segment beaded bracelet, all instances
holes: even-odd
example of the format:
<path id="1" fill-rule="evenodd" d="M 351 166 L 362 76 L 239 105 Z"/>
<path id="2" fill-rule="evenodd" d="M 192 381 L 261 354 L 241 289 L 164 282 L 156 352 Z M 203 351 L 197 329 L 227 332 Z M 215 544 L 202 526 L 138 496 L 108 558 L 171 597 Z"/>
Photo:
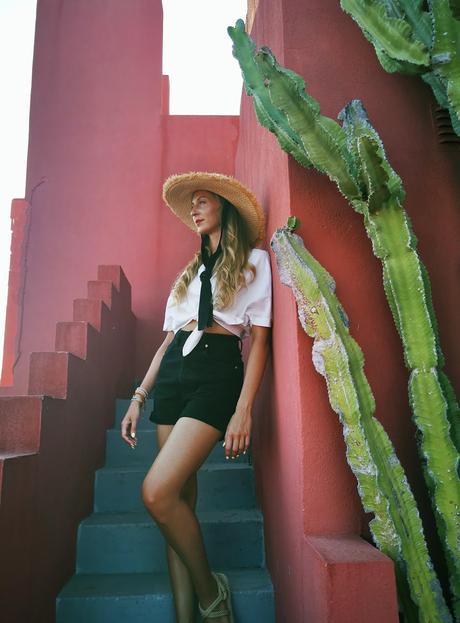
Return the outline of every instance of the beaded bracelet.
<path id="1" fill-rule="evenodd" d="M 148 394 L 147 390 L 141 386 L 138 386 L 135 391 L 134 393 L 138 393 L 142 394 L 146 399 L 148 395 Z"/>
<path id="2" fill-rule="evenodd" d="M 140 398 L 138 396 L 134 396 L 129 400 L 132 402 L 139 402 L 140 404 L 140 408 L 143 409 L 144 409 L 144 401 Z"/>
<path id="3" fill-rule="evenodd" d="M 137 387 L 131 399 L 131 403 L 133 401 L 139 402 L 142 409 L 144 409 L 146 400 L 148 395 L 148 392 L 143 387 L 139 386 L 140 387 Z"/>

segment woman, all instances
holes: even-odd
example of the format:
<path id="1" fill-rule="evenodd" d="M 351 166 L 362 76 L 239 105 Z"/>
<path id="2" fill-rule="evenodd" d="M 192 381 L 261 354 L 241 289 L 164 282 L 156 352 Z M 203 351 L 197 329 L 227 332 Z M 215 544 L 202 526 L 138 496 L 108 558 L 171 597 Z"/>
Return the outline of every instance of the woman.
<path id="1" fill-rule="evenodd" d="M 122 438 L 134 448 L 137 441 L 135 436 L 140 410 L 153 385 L 153 410 L 149 419 L 156 423 L 159 452 L 143 482 L 142 495 L 144 503 L 166 539 L 168 564 L 177 619 L 181 623 L 194 621 L 195 592 L 202 620 L 217 623 L 233 623 L 233 616 L 229 583 L 226 574 L 211 571 L 206 554 L 200 526 L 194 511 L 197 497 L 197 472 L 218 440 L 224 441 L 226 460 L 247 452 L 250 442 L 253 402 L 263 374 L 268 353 L 271 321 L 271 272 L 268 252 L 254 246 L 263 241 L 264 215 L 254 195 L 235 178 L 214 173 L 197 172 L 168 177 L 163 188 L 163 198 L 174 214 L 201 237 L 201 248 L 175 280 L 167 301 L 163 329 L 169 332 L 158 350 L 142 383 L 136 390 L 122 424 Z M 251 344 L 245 375 L 241 353 L 242 339 L 251 334 Z"/>

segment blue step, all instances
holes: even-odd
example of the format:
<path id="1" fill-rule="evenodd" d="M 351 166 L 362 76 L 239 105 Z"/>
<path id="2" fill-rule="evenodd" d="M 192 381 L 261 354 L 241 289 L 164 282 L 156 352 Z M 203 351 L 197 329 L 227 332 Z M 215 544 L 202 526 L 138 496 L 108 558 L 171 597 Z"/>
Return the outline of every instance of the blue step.
<path id="1" fill-rule="evenodd" d="M 57 604 L 56 619 L 58 623 L 176 623 L 169 577 L 166 573 L 157 572 L 148 574 L 93 574 L 73 576 L 60 593 Z M 244 569 L 222 567 L 218 571 L 223 571 L 228 577 L 232 593 L 232 604 L 235 620 L 239 623 L 247 623 L 257 621 L 261 623 L 275 623 L 273 600 L 273 586 L 266 568 Z M 201 617 L 197 614 L 196 622 L 202 622 Z"/>
<path id="2" fill-rule="evenodd" d="M 78 535 L 77 573 L 146 573 L 167 569 L 164 548 L 164 538 L 158 527 L 146 510 L 142 512 L 120 513 L 97 513 L 83 520 L 79 526 Z M 256 567 L 264 565 L 263 532 L 263 520 L 259 509 L 238 509 L 233 511 L 203 511 L 196 513 L 202 529 L 203 537 L 211 566 L 223 566 Z"/>
<path id="3" fill-rule="evenodd" d="M 151 466 L 158 452 L 158 448 L 156 438 L 156 426 L 151 424 L 151 430 L 137 430 L 138 444 L 133 450 L 121 437 L 120 431 L 116 429 L 108 429 L 106 433 L 106 460 L 105 465 L 108 467 L 115 467 L 138 466 L 146 470 Z M 206 463 L 225 462 L 229 464 L 248 463 L 249 465 L 248 455 L 240 454 L 239 458 L 234 460 L 225 458 L 225 450 L 221 442 L 217 442 L 208 456 Z"/>
<path id="4" fill-rule="evenodd" d="M 137 428 L 138 444 L 133 451 L 120 436 L 121 421 L 129 405 L 129 400 L 117 400 L 114 427 L 106 432 L 106 465 L 95 472 L 94 512 L 80 523 L 77 536 L 76 571 L 61 590 L 56 601 L 56 623 L 63 623 L 126 623 L 176 623 L 165 549 L 165 541 L 159 527 L 147 511 L 141 498 L 141 485 L 159 450 L 156 441 L 156 425 L 148 420 L 153 401 L 148 401 Z M 257 504 L 253 470 L 248 454 L 233 460 L 226 460 L 223 446 L 218 442 L 198 471 L 198 498 L 195 512 L 199 520 L 211 569 L 226 573 L 230 582 L 235 619 L 240 623 L 247 623 L 257 620 L 274 623 L 274 592 L 270 576 L 266 568 L 262 514 Z"/>
<path id="5" fill-rule="evenodd" d="M 221 462 L 205 463 L 197 473 L 198 489 L 199 493 L 196 506 L 196 511 L 205 510 L 220 510 L 256 507 L 256 497 L 252 467 L 246 463 L 239 463 L 232 460 L 233 466 Z M 141 496 L 141 486 L 146 474 L 146 470 L 138 466 L 129 467 L 104 467 L 96 470 L 94 512 L 127 512 L 145 509 Z"/>

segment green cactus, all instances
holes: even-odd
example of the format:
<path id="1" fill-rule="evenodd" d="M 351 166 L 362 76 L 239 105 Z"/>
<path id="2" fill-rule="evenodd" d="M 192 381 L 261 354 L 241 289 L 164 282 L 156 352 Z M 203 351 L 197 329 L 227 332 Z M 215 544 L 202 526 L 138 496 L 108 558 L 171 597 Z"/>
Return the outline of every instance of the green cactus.
<path id="1" fill-rule="evenodd" d="M 281 283 L 291 287 L 296 298 L 299 319 L 306 333 L 314 338 L 313 359 L 316 370 L 325 377 L 331 406 L 338 415 L 343 427 L 347 460 L 357 479 L 359 492 L 365 511 L 375 513 L 369 525 L 377 546 L 394 561 L 400 607 L 405 612 L 406 620 L 418 620 L 428 623 L 436 621 L 452 621 L 430 559 L 417 506 L 402 466 L 397 457 L 390 439 L 379 421 L 374 417 L 375 401 L 364 371 L 364 358 L 360 347 L 349 333 L 347 316 L 335 294 L 335 282 L 331 276 L 306 249 L 301 238 L 293 233 L 288 221 L 287 227 L 277 229 L 270 242 L 275 254 Z M 411 604 L 403 602 L 408 587 L 418 611 L 419 618 L 410 615 Z"/>
<path id="2" fill-rule="evenodd" d="M 429 11 L 424 11 L 424 2 L 420 0 L 341 0 L 341 6 L 358 24 L 366 37 L 373 45 L 380 63 L 386 71 L 413 75 L 418 74 L 431 87 L 439 106 L 448 109 L 454 131 L 460 136 L 460 20 L 460 2 L 456 0 L 428 0 Z"/>
<path id="3" fill-rule="evenodd" d="M 243 20 L 238 20 L 235 28 L 229 27 L 228 32 L 233 41 L 233 54 L 239 61 L 247 93 L 258 99 L 258 120 L 278 137 L 277 126 L 273 119 L 283 117 L 283 138 L 289 125 L 296 147 L 296 159 L 301 145 L 308 162 L 333 180 L 355 210 L 363 214 L 365 226 L 375 254 L 382 261 L 384 287 L 395 322 L 403 343 L 405 363 L 410 370 L 409 395 L 415 422 L 419 431 L 418 448 L 449 570 L 449 580 L 454 602 L 454 610 L 460 621 L 460 481 L 458 476 L 460 439 L 458 405 L 447 377 L 440 369 L 444 363 L 438 337 L 427 272 L 416 251 L 416 239 L 407 214 L 402 207 L 405 193 L 401 180 L 388 163 L 379 137 L 368 121 L 363 106 L 357 101 L 352 102 L 338 115 L 344 122 L 343 126 L 320 114 L 319 104 L 305 92 L 305 83 L 302 77 L 279 65 L 269 48 L 263 47 L 255 54 L 255 44 L 250 45 Z M 280 141 L 281 147 L 291 154 L 285 140 Z M 247 66 L 252 72 L 246 80 Z M 257 80 L 253 77 L 256 69 L 259 73 Z"/>

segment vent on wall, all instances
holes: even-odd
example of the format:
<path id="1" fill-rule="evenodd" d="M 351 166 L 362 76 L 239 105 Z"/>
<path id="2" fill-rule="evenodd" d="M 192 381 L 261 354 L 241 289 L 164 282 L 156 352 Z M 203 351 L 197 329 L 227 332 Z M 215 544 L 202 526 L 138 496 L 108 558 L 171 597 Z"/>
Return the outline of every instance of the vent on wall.
<path id="1" fill-rule="evenodd" d="M 456 135 L 453 129 L 450 116 L 448 109 L 442 108 L 439 106 L 434 105 L 432 109 L 433 113 L 433 116 L 438 137 L 438 142 L 444 144 L 455 144 L 460 145 L 460 137 Z"/>

